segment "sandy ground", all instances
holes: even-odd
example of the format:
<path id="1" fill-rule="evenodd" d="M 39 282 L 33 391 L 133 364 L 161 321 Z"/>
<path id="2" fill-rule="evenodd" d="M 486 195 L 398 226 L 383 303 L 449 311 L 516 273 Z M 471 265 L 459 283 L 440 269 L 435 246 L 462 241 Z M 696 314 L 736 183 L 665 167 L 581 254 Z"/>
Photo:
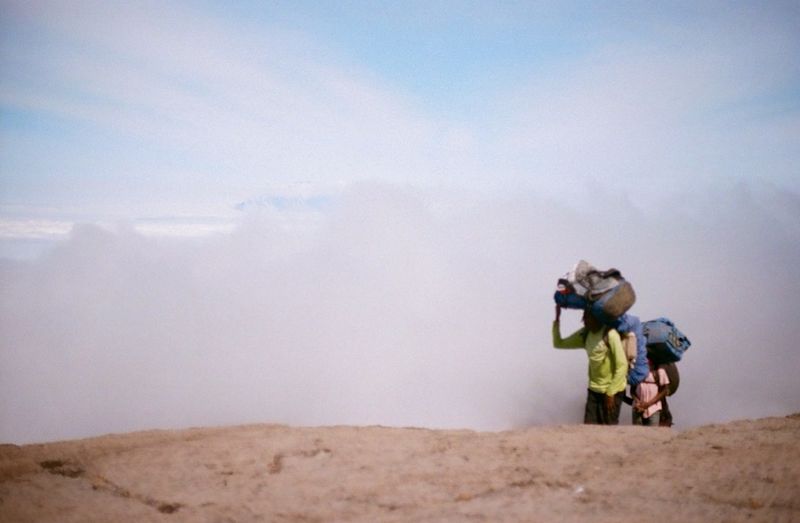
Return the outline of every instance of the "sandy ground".
<path id="1" fill-rule="evenodd" d="M 28 446 L 0 445 L 0 522 L 87 522 L 414 521 L 684 521 L 800 521 L 800 415 L 677 430 L 634 427 L 555 426 L 496 433 L 377 427 L 296 428 L 274 425 L 145 432 Z"/>

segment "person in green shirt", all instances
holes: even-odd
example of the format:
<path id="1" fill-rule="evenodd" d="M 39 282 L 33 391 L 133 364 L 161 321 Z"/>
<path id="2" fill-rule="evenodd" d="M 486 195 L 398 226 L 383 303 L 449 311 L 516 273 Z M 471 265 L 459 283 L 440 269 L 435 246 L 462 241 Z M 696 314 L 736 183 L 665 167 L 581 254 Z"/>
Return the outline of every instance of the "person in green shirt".
<path id="1" fill-rule="evenodd" d="M 619 421 L 619 413 L 626 385 L 628 362 L 624 352 L 619 334 L 615 329 L 606 327 L 587 310 L 584 311 L 583 318 L 584 327 L 567 337 L 562 339 L 560 332 L 560 321 L 561 307 L 557 305 L 552 331 L 554 347 L 558 349 L 585 349 L 589 358 L 588 375 L 589 380 L 587 401 L 585 407 L 584 424 L 618 425 Z"/>

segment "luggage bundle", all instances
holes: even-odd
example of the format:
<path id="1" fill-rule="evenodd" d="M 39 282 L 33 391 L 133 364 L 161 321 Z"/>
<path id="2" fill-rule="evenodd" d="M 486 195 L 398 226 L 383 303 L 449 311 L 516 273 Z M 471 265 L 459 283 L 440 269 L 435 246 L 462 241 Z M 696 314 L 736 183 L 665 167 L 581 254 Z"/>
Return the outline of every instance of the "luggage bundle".
<path id="1" fill-rule="evenodd" d="M 554 300 L 560 307 L 587 310 L 605 325 L 615 329 L 620 333 L 629 363 L 628 382 L 631 386 L 635 386 L 647 377 L 649 370 L 648 357 L 658 364 L 664 365 L 670 379 L 670 395 L 677 390 L 679 379 L 676 362 L 680 360 L 691 344 L 688 338 L 667 318 L 660 318 L 644 322 L 627 312 L 635 304 L 636 296 L 631 284 L 623 278 L 619 270 L 615 269 L 601 271 L 582 259 L 568 273 L 558 280 Z M 635 351 L 633 341 L 632 334 L 635 338 Z"/>
<path id="2" fill-rule="evenodd" d="M 642 323 L 642 334 L 646 343 L 647 355 L 653 362 L 665 370 L 669 378 L 669 389 L 668 396 L 673 395 L 677 390 L 679 383 L 680 377 L 676 363 L 681 360 L 685 352 L 691 344 L 690 340 L 677 328 L 671 320 L 663 317 Z"/>
<path id="3" fill-rule="evenodd" d="M 625 280 L 619 270 L 615 269 L 601 271 L 582 259 L 574 268 L 558 281 L 555 297 L 555 302 L 565 308 L 584 309 L 590 309 L 591 313 L 605 324 L 612 323 L 624 314 L 634 305 L 636 297 L 634 290 L 630 283 Z"/>
<path id="4" fill-rule="evenodd" d="M 643 323 L 643 333 L 647 341 L 648 355 L 656 364 L 663 364 L 676 362 L 681 360 L 682 356 L 692 343 L 674 324 L 671 320 L 662 317 L 657 319 L 648 321 Z"/>
<path id="5" fill-rule="evenodd" d="M 674 394 L 678 387 L 679 381 L 679 375 L 676 363 L 681 360 L 685 352 L 691 345 L 690 341 L 674 324 L 671 320 L 664 317 L 642 323 L 644 337 L 647 342 L 647 349 L 648 357 L 666 370 L 670 380 L 669 395 Z"/>

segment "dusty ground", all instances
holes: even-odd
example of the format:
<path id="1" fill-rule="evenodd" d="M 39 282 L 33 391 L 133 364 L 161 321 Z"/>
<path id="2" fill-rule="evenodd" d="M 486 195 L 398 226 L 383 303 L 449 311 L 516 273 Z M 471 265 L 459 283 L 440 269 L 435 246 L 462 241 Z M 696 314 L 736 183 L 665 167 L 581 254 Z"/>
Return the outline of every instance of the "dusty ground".
<path id="1" fill-rule="evenodd" d="M 559 426 L 495 433 L 373 427 L 295 428 L 273 425 L 137 433 L 21 447 L 0 445 L 0 522 L 95 522 L 406 521 L 637 521 L 800 521 L 800 415 L 701 427 L 683 432 L 627 426 L 617 427 Z"/>

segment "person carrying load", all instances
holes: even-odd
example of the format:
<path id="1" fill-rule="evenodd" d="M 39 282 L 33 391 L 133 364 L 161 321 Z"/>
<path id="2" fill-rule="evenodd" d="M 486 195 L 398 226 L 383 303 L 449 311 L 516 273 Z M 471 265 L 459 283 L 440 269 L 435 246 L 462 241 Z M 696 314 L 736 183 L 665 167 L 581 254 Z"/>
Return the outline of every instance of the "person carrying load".
<path id="1" fill-rule="evenodd" d="M 585 308 L 583 315 L 584 327 L 564 339 L 560 332 L 560 322 L 561 306 L 556 304 L 556 316 L 552 327 L 553 345 L 556 349 L 585 349 L 589 358 L 588 373 L 589 383 L 584 415 L 584 424 L 618 425 L 620 406 L 622 402 L 627 381 L 628 361 L 623 348 L 619 333 L 615 329 L 606 327 Z"/>
<path id="2" fill-rule="evenodd" d="M 670 390 L 670 379 L 665 369 L 649 359 L 649 372 L 647 376 L 632 392 L 632 425 L 653 426 L 657 427 L 661 425 L 661 416 L 665 399 Z"/>

